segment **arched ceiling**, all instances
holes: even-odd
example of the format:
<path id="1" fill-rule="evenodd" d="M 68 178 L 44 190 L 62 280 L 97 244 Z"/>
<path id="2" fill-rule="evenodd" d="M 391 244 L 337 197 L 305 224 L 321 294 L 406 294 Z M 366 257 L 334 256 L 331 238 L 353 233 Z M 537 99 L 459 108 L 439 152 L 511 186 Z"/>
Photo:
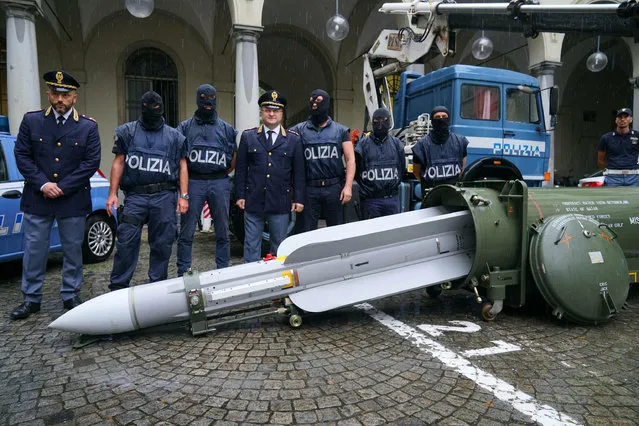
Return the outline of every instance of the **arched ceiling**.
<path id="1" fill-rule="evenodd" d="M 212 51 L 214 32 L 214 19 L 217 9 L 222 7 L 225 0 L 155 0 L 155 10 L 162 10 L 178 17 L 187 22 L 200 33 L 207 46 L 208 50 Z M 77 2 L 80 12 L 83 40 L 86 41 L 95 27 L 104 19 L 113 14 L 126 10 L 125 4 L 125 0 L 82 0 Z"/>

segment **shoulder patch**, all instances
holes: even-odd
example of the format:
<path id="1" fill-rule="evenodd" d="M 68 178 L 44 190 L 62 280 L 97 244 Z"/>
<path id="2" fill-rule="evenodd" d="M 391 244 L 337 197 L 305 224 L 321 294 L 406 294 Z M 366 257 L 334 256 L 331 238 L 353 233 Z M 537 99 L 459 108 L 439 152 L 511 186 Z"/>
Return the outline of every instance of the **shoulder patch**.
<path id="1" fill-rule="evenodd" d="M 287 131 L 297 136 L 301 136 L 300 135 L 297 131 L 290 129 L 287 130 Z"/>
<path id="2" fill-rule="evenodd" d="M 81 115 L 79 116 L 83 118 L 91 121 L 97 123 L 97 121 L 91 117 L 89 117 L 83 114 L 79 114 Z"/>

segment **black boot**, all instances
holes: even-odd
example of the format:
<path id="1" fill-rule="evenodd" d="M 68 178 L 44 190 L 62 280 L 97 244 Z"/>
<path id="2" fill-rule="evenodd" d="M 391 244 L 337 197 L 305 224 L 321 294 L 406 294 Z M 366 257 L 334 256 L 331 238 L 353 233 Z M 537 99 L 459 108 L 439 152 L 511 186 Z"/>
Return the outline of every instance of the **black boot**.
<path id="1" fill-rule="evenodd" d="M 80 297 L 76 295 L 73 298 L 66 300 L 63 301 L 63 305 L 64 309 L 70 310 L 79 305 L 83 303 L 83 302 Z"/>
<path id="2" fill-rule="evenodd" d="M 28 317 L 32 313 L 36 313 L 40 311 L 40 303 L 32 302 L 25 301 L 11 312 L 10 317 L 11 320 L 24 319 Z"/>

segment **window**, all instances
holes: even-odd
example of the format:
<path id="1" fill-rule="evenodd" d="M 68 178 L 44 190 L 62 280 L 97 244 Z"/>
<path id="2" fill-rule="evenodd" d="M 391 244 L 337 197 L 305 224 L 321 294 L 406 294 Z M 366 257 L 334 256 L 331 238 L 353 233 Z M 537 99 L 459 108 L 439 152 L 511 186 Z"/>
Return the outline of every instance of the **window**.
<path id="1" fill-rule="evenodd" d="M 495 121 L 500 119 L 500 92 L 499 87 L 463 84 L 461 90 L 461 117 L 466 119 L 485 120 Z"/>
<path id="2" fill-rule="evenodd" d="M 164 117 L 168 125 L 176 127 L 179 122 L 177 91 L 178 77 L 176 64 L 165 52 L 155 48 L 143 48 L 137 50 L 128 57 L 125 68 L 126 108 L 126 115 L 127 121 L 136 121 L 140 114 L 140 102 L 142 95 L 151 89 L 161 95 L 164 105 Z"/>
<path id="3" fill-rule="evenodd" d="M 508 121 L 515 122 L 539 124 L 540 122 L 539 111 L 537 99 L 537 93 L 526 93 L 517 89 L 507 89 L 506 110 L 506 118 Z"/>

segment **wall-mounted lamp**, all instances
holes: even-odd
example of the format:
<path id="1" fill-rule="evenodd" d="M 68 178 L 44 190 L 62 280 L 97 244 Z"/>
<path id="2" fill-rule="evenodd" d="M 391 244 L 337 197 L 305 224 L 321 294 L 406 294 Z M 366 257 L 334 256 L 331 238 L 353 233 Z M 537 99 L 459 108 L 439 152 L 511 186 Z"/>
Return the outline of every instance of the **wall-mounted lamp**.
<path id="1" fill-rule="evenodd" d="M 481 37 L 475 40 L 472 45 L 471 51 L 474 58 L 478 60 L 484 60 L 491 56 L 493 52 L 493 44 L 491 40 L 484 35 L 483 29 Z"/>
<path id="2" fill-rule="evenodd" d="M 349 31 L 349 25 L 347 19 L 343 15 L 339 14 L 338 1 L 340 0 L 336 0 L 336 11 L 335 15 L 330 18 L 326 24 L 326 30 L 327 34 L 332 40 L 339 41 L 343 40 L 348 35 Z"/>
<path id="3" fill-rule="evenodd" d="M 151 15 L 154 9 L 154 0 L 126 0 L 125 5 L 130 14 L 137 18 L 146 18 Z"/>
<path id="4" fill-rule="evenodd" d="M 608 60 L 607 55 L 600 51 L 600 36 L 597 36 L 597 48 L 596 52 L 592 53 L 587 59 L 586 64 L 587 69 L 592 72 L 599 72 L 603 70 L 607 66 Z"/>

